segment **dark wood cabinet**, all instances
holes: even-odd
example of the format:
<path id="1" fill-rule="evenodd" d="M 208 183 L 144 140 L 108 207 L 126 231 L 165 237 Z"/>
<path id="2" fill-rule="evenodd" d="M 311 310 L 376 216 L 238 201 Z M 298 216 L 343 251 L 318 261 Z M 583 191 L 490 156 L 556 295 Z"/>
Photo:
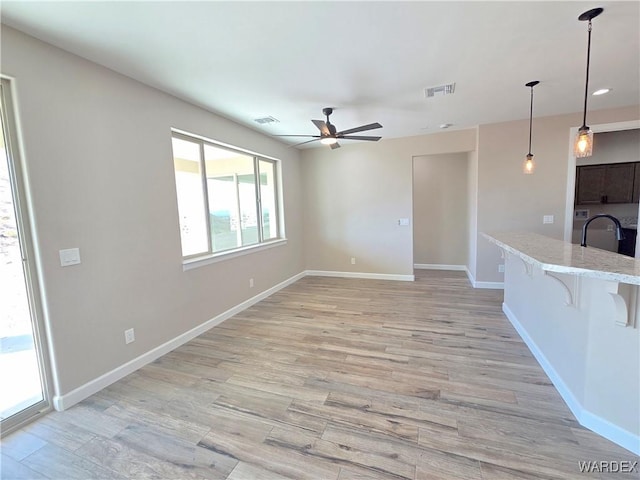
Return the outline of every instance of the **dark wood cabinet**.
<path id="1" fill-rule="evenodd" d="M 639 166 L 635 168 L 634 182 L 632 199 L 632 203 L 639 203 L 640 201 L 640 166 Z"/>
<path id="2" fill-rule="evenodd" d="M 617 203 L 630 203 L 639 202 L 640 196 L 640 162 L 623 163 L 577 166 L 575 203 L 579 205 Z"/>
<path id="3" fill-rule="evenodd" d="M 576 178 L 576 198 L 575 203 L 579 205 L 592 204 L 598 204 L 602 203 L 602 198 L 604 189 L 605 177 L 605 165 L 591 165 L 589 166 L 578 166 Z"/>

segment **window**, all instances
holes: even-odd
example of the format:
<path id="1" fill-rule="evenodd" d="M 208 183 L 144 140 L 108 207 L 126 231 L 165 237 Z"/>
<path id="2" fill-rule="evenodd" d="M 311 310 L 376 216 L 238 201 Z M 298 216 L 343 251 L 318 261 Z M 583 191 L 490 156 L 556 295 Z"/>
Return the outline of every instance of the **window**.
<path id="1" fill-rule="evenodd" d="M 280 239 L 277 194 L 277 162 L 272 160 L 197 138 L 173 132 L 172 142 L 183 258 L 199 257 L 222 252 L 227 252 Z"/>

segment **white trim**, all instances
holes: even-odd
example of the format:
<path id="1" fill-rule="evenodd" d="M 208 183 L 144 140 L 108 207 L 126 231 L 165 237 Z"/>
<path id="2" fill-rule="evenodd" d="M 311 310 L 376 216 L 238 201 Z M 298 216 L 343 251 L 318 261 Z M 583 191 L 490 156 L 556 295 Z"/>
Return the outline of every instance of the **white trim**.
<path id="1" fill-rule="evenodd" d="M 477 281 L 473 284 L 474 288 L 483 289 L 504 289 L 504 282 L 491 282 Z"/>
<path id="2" fill-rule="evenodd" d="M 508 305 L 502 303 L 502 310 L 545 372 L 579 423 L 583 426 L 636 454 L 640 456 L 640 436 L 633 434 L 590 412 L 583 407 L 526 331 Z"/>
<path id="3" fill-rule="evenodd" d="M 503 302 L 502 309 L 506 316 L 518 333 L 540 365 L 554 385 L 575 417 L 580 421 L 580 417 L 582 412 L 582 408 L 580 404 L 573 394 L 569 389 L 556 371 L 529 335 L 507 304 Z"/>
<path id="4" fill-rule="evenodd" d="M 352 272 L 330 271 L 310 270 L 306 270 L 304 275 L 313 276 L 333 277 L 348 278 L 372 279 L 402 281 L 415 281 L 415 275 L 386 274 L 376 273 Z"/>
<path id="5" fill-rule="evenodd" d="M 299 273 L 280 283 L 235 306 L 198 326 L 106 373 L 63 395 L 55 395 L 52 400 L 54 408 L 59 411 L 65 410 L 157 359 L 244 310 L 306 276 L 319 276 L 392 280 L 409 281 L 414 281 L 414 275 L 377 274 L 373 273 L 341 272 L 307 270 Z"/>
<path id="6" fill-rule="evenodd" d="M 581 425 L 604 437 L 622 447 L 630 451 L 636 455 L 640 455 L 640 436 L 631 433 L 594 414 L 587 410 L 583 409 L 579 421 Z"/>
<path id="7" fill-rule="evenodd" d="M 283 238 L 235 249 L 231 251 L 221 252 L 183 260 L 183 271 L 186 271 L 203 266 L 223 261 L 264 250 L 287 244 L 287 238 Z"/>
<path id="8" fill-rule="evenodd" d="M 467 267 L 464 265 L 437 264 L 436 264 L 414 264 L 414 268 L 417 269 L 437 270 L 454 271 L 467 271 Z"/>
<path id="9" fill-rule="evenodd" d="M 469 268 L 465 268 L 466 273 L 469 280 L 473 288 L 484 289 L 504 289 L 504 282 L 494 282 L 476 281 L 476 280 L 468 269 Z"/>
<path id="10" fill-rule="evenodd" d="M 278 284 L 237 305 L 196 327 L 108 372 L 63 395 L 57 395 L 53 397 L 53 405 L 56 410 L 61 411 L 67 409 L 97 392 L 180 346 L 253 305 L 304 277 L 306 273 L 302 272 Z"/>
<path id="11" fill-rule="evenodd" d="M 471 285 L 475 288 L 475 284 L 476 282 L 474 277 L 471 272 L 467 267 L 465 270 L 465 271 Z"/>

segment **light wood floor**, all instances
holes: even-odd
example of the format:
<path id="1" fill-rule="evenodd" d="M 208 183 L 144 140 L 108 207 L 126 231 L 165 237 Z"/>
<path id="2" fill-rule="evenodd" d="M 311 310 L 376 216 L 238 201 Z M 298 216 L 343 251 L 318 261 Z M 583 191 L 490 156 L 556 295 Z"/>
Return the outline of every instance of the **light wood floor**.
<path id="1" fill-rule="evenodd" d="M 578 461 L 636 461 L 636 456 L 580 426 L 501 311 L 502 291 L 472 290 L 464 273 L 418 271 L 416 283 L 307 277 L 263 301 L 67 411 L 54 412 L 2 441 L 2 479 L 19 478 L 87 479 L 91 478 L 270 479 L 532 479 L 609 478 L 579 473 Z M 638 473 L 611 475 L 611 478 L 639 478 Z"/>

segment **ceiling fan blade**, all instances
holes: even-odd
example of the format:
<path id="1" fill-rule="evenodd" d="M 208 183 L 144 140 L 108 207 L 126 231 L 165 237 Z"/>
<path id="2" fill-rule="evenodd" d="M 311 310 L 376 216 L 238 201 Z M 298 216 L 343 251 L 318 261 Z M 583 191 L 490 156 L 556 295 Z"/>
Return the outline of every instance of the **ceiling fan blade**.
<path id="1" fill-rule="evenodd" d="M 311 120 L 314 125 L 320 130 L 323 135 L 327 136 L 331 135 L 331 133 L 326 123 L 322 120 Z"/>
<path id="2" fill-rule="evenodd" d="M 339 135 L 338 138 L 343 139 L 358 140 L 373 141 L 377 141 L 381 139 L 383 137 L 375 136 L 361 136 L 343 135 Z"/>
<path id="3" fill-rule="evenodd" d="M 282 134 L 280 135 L 273 135 L 271 136 L 278 137 L 296 137 L 321 138 L 321 136 L 315 135 L 292 135 Z"/>
<path id="4" fill-rule="evenodd" d="M 330 144 L 330 148 L 333 149 L 335 149 L 340 148 L 340 144 L 336 142 L 337 143 Z"/>
<path id="5" fill-rule="evenodd" d="M 376 122 L 371 124 L 361 126 L 350 129 L 345 130 L 337 133 L 337 135 L 342 135 L 354 133 L 381 128 L 382 128 L 382 125 Z"/>
<path id="6" fill-rule="evenodd" d="M 320 137 L 316 137 L 318 138 L 314 138 L 311 140 L 306 141 L 289 146 L 291 147 L 295 147 L 309 143 L 316 141 L 320 139 Z"/>

